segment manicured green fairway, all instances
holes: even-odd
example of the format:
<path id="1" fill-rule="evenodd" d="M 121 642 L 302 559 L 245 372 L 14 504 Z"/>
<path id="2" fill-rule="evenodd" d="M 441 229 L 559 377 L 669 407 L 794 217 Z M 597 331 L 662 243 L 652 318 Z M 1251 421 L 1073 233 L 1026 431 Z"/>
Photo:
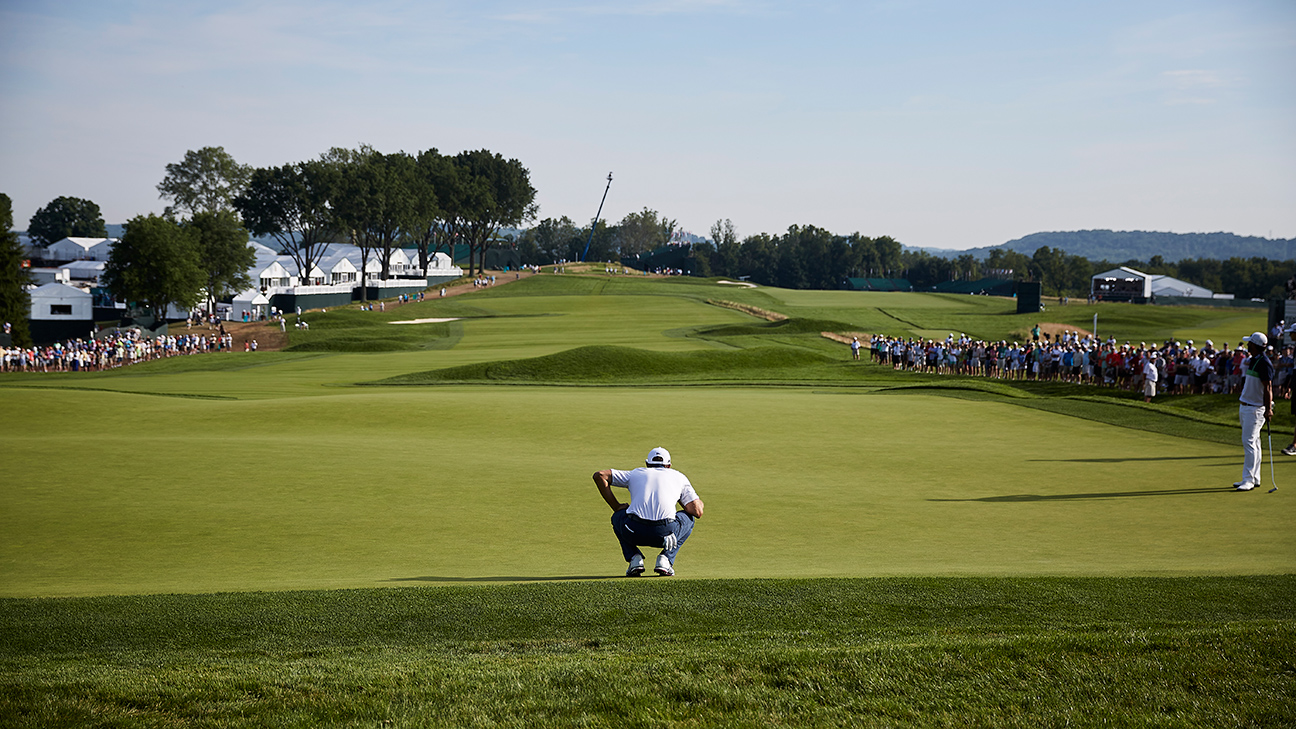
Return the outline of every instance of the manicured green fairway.
<path id="1" fill-rule="evenodd" d="M 1296 458 L 1274 463 L 1279 492 L 1230 493 L 1242 467 L 1235 404 L 1229 397 L 1168 398 L 1148 407 L 1127 393 L 1084 387 L 931 377 L 849 362 L 847 348 L 818 336 L 820 329 L 910 333 L 951 330 L 998 338 L 1033 324 L 1002 299 L 742 289 L 699 282 L 544 276 L 475 294 L 377 312 L 309 312 L 310 332 L 291 332 L 294 351 L 185 358 L 95 374 L 19 374 L 0 379 L 0 724 L 118 724 L 523 726 L 887 724 L 1031 726 L 1097 722 L 1206 726 L 1291 723 Z M 677 561 L 677 579 L 607 580 L 625 569 L 590 474 L 603 467 L 633 468 L 653 445 L 666 445 L 707 502 L 707 513 Z M 1263 313 L 1102 305 L 1046 312 L 1050 321 L 1082 322 L 1096 310 L 1118 339 L 1216 338 L 1263 328 Z M 778 327 L 706 301 L 737 301 L 795 317 Z M 392 325 L 390 320 L 458 316 L 447 324 Z M 1282 412 L 1274 445 L 1287 444 L 1292 420 Z"/>
<path id="2" fill-rule="evenodd" d="M 1293 501 L 1280 493 L 1236 494 L 1224 490 L 1240 471 L 1239 448 L 1142 432 L 1010 405 L 912 394 L 859 394 L 797 389 L 448 387 L 365 389 L 307 398 L 212 400 L 58 390 L 9 390 L 0 402 L 5 423 L 25 422 L 24 433 L 7 432 L 3 449 L 14 456 L 0 511 L 0 554 L 4 595 L 64 595 L 349 587 L 470 578 L 526 580 L 620 574 L 623 565 L 589 474 L 603 466 L 633 467 L 653 445 L 666 444 L 708 502 L 708 513 L 678 563 L 681 577 L 854 576 L 931 574 L 1242 574 L 1291 572 L 1296 565 Z M 84 430 L 93 423 L 115 424 L 91 437 Z"/>

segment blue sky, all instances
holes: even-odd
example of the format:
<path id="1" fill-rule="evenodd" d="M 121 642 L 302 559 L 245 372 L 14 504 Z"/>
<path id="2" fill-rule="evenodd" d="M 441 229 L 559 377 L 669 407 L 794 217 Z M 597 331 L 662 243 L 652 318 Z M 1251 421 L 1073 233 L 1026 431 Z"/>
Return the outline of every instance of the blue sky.
<path id="1" fill-rule="evenodd" d="M 202 146 L 223 146 L 241 162 L 264 167 L 313 157 L 330 147 L 368 143 L 383 151 L 490 149 L 523 162 L 531 172 L 542 217 L 593 218 L 609 170 L 615 177 L 603 215 L 611 221 L 648 206 L 703 235 L 718 218 L 731 218 L 739 234 L 778 233 L 795 224 L 894 237 L 909 245 L 955 248 L 992 245 L 1037 231 L 1110 228 L 1296 237 L 1296 4 L 1289 0 L 1062 2 L 748 2 L 741 0 L 670 0 L 559 4 L 546 2 L 45 2 L 0 0 L 0 190 L 14 198 L 16 227 L 23 228 L 33 212 L 60 194 L 93 199 L 111 223 L 163 208 L 155 189 L 169 163 Z"/>

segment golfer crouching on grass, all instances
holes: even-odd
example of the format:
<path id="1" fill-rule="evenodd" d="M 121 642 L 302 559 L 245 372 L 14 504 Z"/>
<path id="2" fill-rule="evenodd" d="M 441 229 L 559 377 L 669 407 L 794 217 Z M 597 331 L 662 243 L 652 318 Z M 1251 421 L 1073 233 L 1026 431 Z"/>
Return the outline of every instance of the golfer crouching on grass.
<path id="1" fill-rule="evenodd" d="M 611 522 L 629 566 L 625 575 L 640 576 L 645 569 L 641 546 L 663 549 L 656 562 L 655 572 L 663 576 L 674 576 L 673 565 L 679 550 L 691 534 L 695 520 L 702 517 L 704 505 L 685 475 L 671 468 L 671 455 L 665 448 L 652 448 L 645 461 L 646 466 L 629 471 L 606 469 L 594 473 L 592 477 L 602 497 L 613 510 Z M 630 495 L 630 504 L 620 502 L 611 490 L 611 486 L 626 488 Z M 676 512 L 675 503 L 682 504 L 683 511 Z"/>

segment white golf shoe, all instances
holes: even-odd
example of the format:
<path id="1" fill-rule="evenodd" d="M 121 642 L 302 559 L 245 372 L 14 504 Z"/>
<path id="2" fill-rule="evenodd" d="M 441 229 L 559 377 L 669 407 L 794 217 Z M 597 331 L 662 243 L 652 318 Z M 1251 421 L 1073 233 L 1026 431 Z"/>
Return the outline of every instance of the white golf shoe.
<path id="1" fill-rule="evenodd" d="M 662 576 L 674 576 L 674 571 L 670 561 L 664 553 L 658 555 L 654 572 Z"/>
<path id="2" fill-rule="evenodd" d="M 1235 484 L 1235 490 L 1240 491 L 1248 491 L 1253 490 L 1256 486 L 1256 484 L 1245 482 L 1240 482 Z"/>
<path id="3" fill-rule="evenodd" d="M 631 558 L 628 568 L 626 572 L 626 577 L 636 577 L 642 575 L 645 570 L 644 558 L 641 554 L 637 554 Z"/>

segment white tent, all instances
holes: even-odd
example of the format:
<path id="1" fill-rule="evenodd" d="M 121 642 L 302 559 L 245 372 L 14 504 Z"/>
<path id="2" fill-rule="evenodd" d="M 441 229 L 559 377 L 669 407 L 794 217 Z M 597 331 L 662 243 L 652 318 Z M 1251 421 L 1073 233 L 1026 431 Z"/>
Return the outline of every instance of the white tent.
<path id="1" fill-rule="evenodd" d="M 1152 295 L 1151 276 L 1124 266 L 1094 275 L 1091 280 L 1091 292 L 1094 297 L 1106 300 L 1128 300 L 1136 298 L 1146 299 Z"/>
<path id="2" fill-rule="evenodd" d="M 453 264 L 449 256 L 443 252 L 437 252 L 429 257 L 428 268 L 425 272 L 428 275 L 448 273 L 457 268 Z"/>
<path id="3" fill-rule="evenodd" d="M 28 269 L 30 275 L 34 284 L 41 285 L 53 282 L 57 282 L 65 284 L 70 284 L 71 278 L 68 271 L 64 267 L 56 268 L 41 268 L 37 267 Z"/>
<path id="4" fill-rule="evenodd" d="M 310 269 L 309 274 L 300 281 L 301 285 L 306 286 L 318 286 L 325 285 L 330 282 L 330 277 L 328 273 L 317 264 Z"/>
<path id="5" fill-rule="evenodd" d="M 411 258 L 402 248 L 393 248 L 388 259 L 389 263 L 389 275 L 403 275 L 407 273 L 411 267 Z"/>
<path id="6" fill-rule="evenodd" d="M 330 276 L 330 283 L 335 285 L 339 284 L 354 283 L 357 279 L 357 270 L 354 264 L 346 257 L 338 256 L 331 266 L 326 266 Z"/>
<path id="7" fill-rule="evenodd" d="M 291 274 L 277 259 L 258 272 L 253 278 L 258 282 L 260 287 L 266 289 L 291 287 L 293 283 Z"/>
<path id="8" fill-rule="evenodd" d="M 229 319 L 236 321 L 243 320 L 245 312 L 251 320 L 257 320 L 268 314 L 269 300 L 266 296 L 255 289 L 248 289 L 233 298 Z"/>
<path id="9" fill-rule="evenodd" d="M 30 290 L 31 306 L 31 320 L 40 321 L 91 321 L 93 317 L 92 297 L 89 292 L 59 282 L 51 282 Z"/>
<path id="10" fill-rule="evenodd" d="M 1153 275 L 1151 279 L 1151 291 L 1153 296 L 1193 297 L 1198 298 L 1214 298 L 1214 292 L 1201 286 L 1193 284 L 1165 275 Z"/>
<path id="11" fill-rule="evenodd" d="M 106 265 L 104 261 L 90 260 L 78 260 L 59 266 L 60 270 L 66 271 L 70 279 L 78 280 L 93 281 L 97 282 L 102 275 Z"/>
<path id="12" fill-rule="evenodd" d="M 92 260 L 107 261 L 114 239 L 108 238 L 92 238 L 68 237 L 55 242 L 49 245 L 46 250 L 46 256 L 53 260 L 73 261 L 78 260 Z"/>

